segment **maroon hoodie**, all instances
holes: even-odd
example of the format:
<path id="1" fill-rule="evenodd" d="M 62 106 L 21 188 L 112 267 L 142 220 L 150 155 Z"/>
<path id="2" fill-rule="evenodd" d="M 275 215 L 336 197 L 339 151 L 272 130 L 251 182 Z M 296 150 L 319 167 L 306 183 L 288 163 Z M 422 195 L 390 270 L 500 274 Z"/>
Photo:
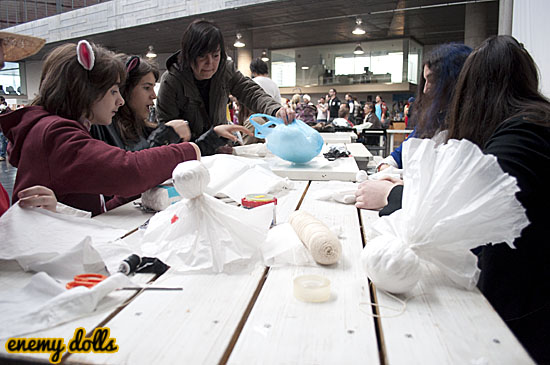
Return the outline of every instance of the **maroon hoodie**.
<path id="1" fill-rule="evenodd" d="M 41 107 L 33 106 L 20 109 L 0 117 L 0 124 L 9 142 L 8 147 L 9 163 L 18 168 L 12 198 L 13 203 L 18 200 L 17 193 L 26 188 L 36 185 L 46 186 L 55 192 L 58 201 L 76 208 L 88 211 L 95 215 L 102 213 L 100 194 L 127 197 L 137 195 L 169 179 L 174 168 L 181 162 L 198 158 L 192 144 L 187 143 L 173 144 L 135 152 L 129 152 L 92 138 L 89 132 L 81 123 L 51 114 Z"/>

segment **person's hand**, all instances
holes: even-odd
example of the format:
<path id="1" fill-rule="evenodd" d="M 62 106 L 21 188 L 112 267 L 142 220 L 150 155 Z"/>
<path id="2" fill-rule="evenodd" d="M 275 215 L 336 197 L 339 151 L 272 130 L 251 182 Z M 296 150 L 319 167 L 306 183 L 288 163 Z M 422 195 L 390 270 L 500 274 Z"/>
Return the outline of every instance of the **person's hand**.
<path id="1" fill-rule="evenodd" d="M 56 212 L 57 199 L 53 191 L 46 187 L 37 185 L 23 190 L 18 193 L 19 202 L 20 206 L 24 208 L 35 207 L 40 207 L 51 211 Z"/>
<path id="2" fill-rule="evenodd" d="M 286 106 L 282 106 L 278 111 L 277 110 L 276 117 L 283 120 L 286 125 L 287 125 L 293 122 L 296 117 L 296 113 L 293 109 Z"/>
<path id="3" fill-rule="evenodd" d="M 177 120 L 172 120 L 166 123 L 165 122 L 166 126 L 172 127 L 174 130 L 180 137 L 184 142 L 189 142 L 191 139 L 191 133 L 190 128 L 187 121 L 185 121 L 181 119 L 175 119 Z"/>
<path id="4" fill-rule="evenodd" d="M 250 136 L 254 136 L 252 132 L 243 126 L 239 125 L 229 124 L 223 124 L 214 127 L 214 132 L 219 136 L 230 140 L 234 142 L 238 141 L 238 137 L 232 133 L 237 132 L 245 133 Z"/>
<path id="5" fill-rule="evenodd" d="M 360 209 L 379 210 L 386 206 L 388 203 L 387 199 L 394 186 L 404 183 L 401 179 L 385 178 L 380 180 L 368 180 L 360 183 L 356 192 L 355 191 L 356 201 L 355 206 Z"/>

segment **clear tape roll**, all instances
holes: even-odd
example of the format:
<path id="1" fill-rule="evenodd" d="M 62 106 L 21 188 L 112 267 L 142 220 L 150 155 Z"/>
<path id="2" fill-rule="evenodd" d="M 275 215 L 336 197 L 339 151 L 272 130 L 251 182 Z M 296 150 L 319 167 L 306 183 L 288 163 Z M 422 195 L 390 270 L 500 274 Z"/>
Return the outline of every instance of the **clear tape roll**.
<path id="1" fill-rule="evenodd" d="M 330 287 L 330 281 L 324 277 L 316 275 L 305 275 L 294 278 L 294 296 L 298 299 L 305 302 L 326 302 L 330 297 L 331 290 Z"/>

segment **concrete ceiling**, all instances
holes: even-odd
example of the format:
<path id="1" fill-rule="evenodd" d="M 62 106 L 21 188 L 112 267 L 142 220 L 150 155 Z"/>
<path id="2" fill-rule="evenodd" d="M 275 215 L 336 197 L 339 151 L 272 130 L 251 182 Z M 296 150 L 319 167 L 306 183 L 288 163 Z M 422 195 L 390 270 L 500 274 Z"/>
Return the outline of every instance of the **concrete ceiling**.
<path id="1" fill-rule="evenodd" d="M 412 37 L 422 44 L 431 45 L 454 41 L 459 42 L 464 41 L 465 8 L 464 1 L 406 0 L 290 0 L 273 2 L 204 14 L 204 18 L 214 21 L 223 31 L 227 48 L 232 50 L 236 32 L 242 32 L 247 43 L 251 36 L 253 47 L 259 49 L 272 49 L 291 48 L 325 44 L 331 44 L 406 37 Z M 181 36 L 187 25 L 197 17 L 188 17 L 167 21 L 163 21 L 142 26 L 94 35 L 87 38 L 114 50 L 130 54 L 145 54 L 148 45 L 153 45 L 157 53 L 171 53 L 178 50 Z M 487 34 L 496 34 L 498 26 L 498 1 L 483 1 L 479 5 L 487 8 Z M 367 33 L 361 37 L 351 33 L 357 16 L 361 17 Z M 47 44 L 33 59 L 40 59 L 59 43 Z"/>

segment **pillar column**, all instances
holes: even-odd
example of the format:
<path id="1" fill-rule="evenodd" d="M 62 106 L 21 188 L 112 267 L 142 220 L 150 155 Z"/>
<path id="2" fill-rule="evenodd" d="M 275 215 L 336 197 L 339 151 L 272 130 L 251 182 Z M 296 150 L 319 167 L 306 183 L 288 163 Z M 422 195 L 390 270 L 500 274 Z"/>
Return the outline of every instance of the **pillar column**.
<path id="1" fill-rule="evenodd" d="M 253 52 L 253 46 L 252 31 L 240 31 L 242 36 L 241 41 L 245 43 L 245 47 L 236 48 L 237 52 L 236 53 L 237 57 L 236 64 L 237 68 L 243 75 L 251 77 L 250 64 L 252 60 Z"/>
<path id="2" fill-rule="evenodd" d="M 465 30 L 464 43 L 473 48 L 477 47 L 483 41 L 487 38 L 487 6 L 483 3 L 476 3 L 474 4 L 466 4 L 465 13 Z"/>
<path id="3" fill-rule="evenodd" d="M 498 34 L 501 35 L 512 35 L 513 10 L 513 6 L 514 0 L 499 0 L 499 11 Z"/>

